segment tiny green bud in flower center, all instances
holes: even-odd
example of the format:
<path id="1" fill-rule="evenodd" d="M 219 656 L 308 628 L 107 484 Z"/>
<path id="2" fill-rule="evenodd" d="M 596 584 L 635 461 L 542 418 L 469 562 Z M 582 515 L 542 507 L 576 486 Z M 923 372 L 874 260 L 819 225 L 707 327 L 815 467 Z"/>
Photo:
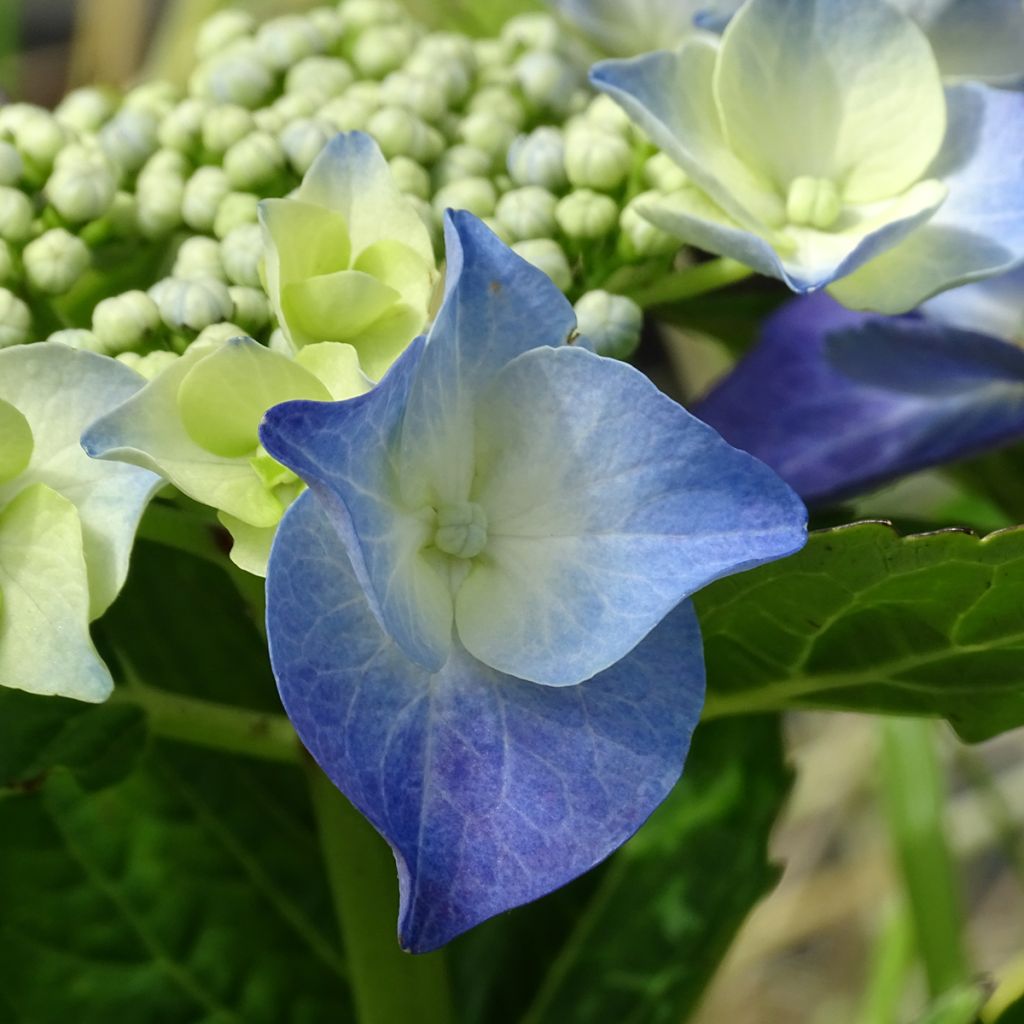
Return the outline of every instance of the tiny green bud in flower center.
<path id="1" fill-rule="evenodd" d="M 476 557 L 485 547 L 487 540 L 487 520 L 483 509 L 473 501 L 443 505 L 437 511 L 437 528 L 433 539 L 436 548 L 446 554 L 459 558 L 470 559 Z"/>
<path id="2" fill-rule="evenodd" d="M 787 215 L 790 223 L 809 226 L 823 230 L 830 228 L 836 221 L 841 213 L 842 205 L 835 183 L 827 179 L 802 176 L 791 181 L 787 198 Z"/>

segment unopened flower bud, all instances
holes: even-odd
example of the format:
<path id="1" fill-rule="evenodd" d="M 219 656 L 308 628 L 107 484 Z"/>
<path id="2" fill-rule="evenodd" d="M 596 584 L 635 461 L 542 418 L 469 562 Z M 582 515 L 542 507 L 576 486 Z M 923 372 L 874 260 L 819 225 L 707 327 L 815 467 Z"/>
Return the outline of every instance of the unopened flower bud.
<path id="1" fill-rule="evenodd" d="M 82 133 L 92 133 L 98 131 L 102 125 L 112 117 L 117 107 L 117 101 L 112 91 L 101 87 L 82 87 L 74 90 L 66 95 L 54 110 L 54 115 L 61 124 Z"/>
<path id="2" fill-rule="evenodd" d="M 233 305 L 232 321 L 245 329 L 245 333 L 252 334 L 261 331 L 270 322 L 270 306 L 266 295 L 261 289 L 243 286 L 232 286 L 228 289 Z"/>
<path id="3" fill-rule="evenodd" d="M 270 131 L 276 132 L 281 130 L 294 120 L 312 117 L 323 102 L 316 92 L 294 92 L 285 94 L 275 101 L 270 109 L 276 117 L 278 125 Z M 257 126 L 263 130 L 260 121 L 260 115 L 268 111 L 258 111 L 255 116 Z"/>
<path id="4" fill-rule="evenodd" d="M 8 142 L 0 141 L 0 186 L 16 186 L 22 176 L 24 169 L 22 159 L 17 149 Z"/>
<path id="5" fill-rule="evenodd" d="M 480 90 L 472 96 L 467 106 L 468 114 L 482 114 L 492 117 L 515 127 L 518 131 L 522 126 L 526 118 L 526 112 L 521 102 L 509 89 L 499 86 L 491 85 Z"/>
<path id="6" fill-rule="evenodd" d="M 642 215 L 639 211 L 640 204 L 658 194 L 654 191 L 637 194 L 625 207 L 620 214 L 620 236 L 627 256 L 645 258 L 672 254 L 678 251 L 681 245 L 679 238 L 664 231 Z"/>
<path id="7" fill-rule="evenodd" d="M 380 99 L 383 104 L 404 107 L 428 122 L 435 122 L 447 112 L 447 100 L 444 89 L 439 83 L 431 79 L 401 71 L 396 71 L 389 75 L 381 84 Z"/>
<path id="8" fill-rule="evenodd" d="M 542 12 L 530 12 L 514 16 L 503 25 L 500 36 L 502 40 L 511 45 L 526 50 L 552 51 L 559 48 L 562 31 L 555 19 Z"/>
<path id="9" fill-rule="evenodd" d="M 520 185 L 537 185 L 555 191 L 563 187 L 567 181 L 564 162 L 565 142 L 562 132 L 556 128 L 544 126 L 536 129 L 530 133 L 516 138 L 510 146 L 508 157 L 508 170 L 513 181 Z"/>
<path id="10" fill-rule="evenodd" d="M 211 99 L 218 103 L 234 104 L 249 109 L 254 109 L 262 105 L 274 89 L 274 75 L 252 52 L 236 51 L 211 58 L 196 69 L 190 80 L 190 89 L 193 94 Z"/>
<path id="11" fill-rule="evenodd" d="M 415 76 L 429 78 L 438 83 L 444 92 L 448 106 L 455 107 L 462 103 L 470 91 L 473 79 L 471 70 L 462 61 L 452 60 L 440 65 L 433 56 L 423 52 L 417 52 L 404 63 L 403 70 Z"/>
<path id="12" fill-rule="evenodd" d="M 463 34 L 451 31 L 434 31 L 417 41 L 415 52 L 418 57 L 431 59 L 440 64 L 455 62 L 460 63 L 470 70 L 475 69 L 476 57 L 475 48 L 471 39 Z"/>
<path id="13" fill-rule="evenodd" d="M 92 331 L 104 350 L 111 353 L 123 352 L 139 346 L 159 327 L 160 321 L 159 309 L 153 299 L 143 291 L 134 290 L 102 300 L 94 307 L 92 319 Z"/>
<path id="14" fill-rule="evenodd" d="M 120 167 L 128 173 L 136 172 L 157 147 L 157 142 L 158 120 L 149 112 L 139 110 L 123 109 L 102 127 L 99 134 L 100 142 L 105 153 Z"/>
<path id="15" fill-rule="evenodd" d="M 212 344 L 220 345 L 234 338 L 247 336 L 247 332 L 239 325 L 229 321 L 221 321 L 208 326 L 198 333 L 193 344 L 198 345 Z"/>
<path id="16" fill-rule="evenodd" d="M 548 238 L 540 238 L 519 241 L 513 244 L 512 249 L 525 260 L 542 271 L 563 291 L 567 291 L 572 282 L 572 273 L 565 253 L 558 243 Z"/>
<path id="17" fill-rule="evenodd" d="M 480 177 L 458 179 L 442 187 L 434 196 L 433 205 L 435 211 L 439 217 L 447 208 L 467 210 L 479 218 L 487 217 L 494 213 L 497 197 L 495 186 L 489 179 Z"/>
<path id="18" fill-rule="evenodd" d="M 622 136 L 589 126 L 578 126 L 567 133 L 565 143 L 565 169 L 570 182 L 575 186 L 609 191 L 619 187 L 629 175 L 633 160 L 632 149 Z"/>
<path id="19" fill-rule="evenodd" d="M 363 31 L 356 40 L 351 51 L 351 57 L 354 65 L 365 76 L 379 79 L 402 65 L 411 54 L 416 42 L 416 29 L 408 23 L 394 24 L 372 26 Z"/>
<path id="20" fill-rule="evenodd" d="M 686 187 L 689 183 L 689 177 L 683 169 L 665 153 L 659 152 L 649 157 L 644 165 L 644 176 L 645 180 L 651 188 L 662 192 L 671 192 Z"/>
<path id="21" fill-rule="evenodd" d="M 842 200 L 835 184 L 827 179 L 808 176 L 801 176 L 792 181 L 788 190 L 786 210 L 790 222 L 797 225 L 806 225 L 823 231 L 833 226 L 842 211 Z"/>
<path id="22" fill-rule="evenodd" d="M 159 149 L 148 159 L 139 172 L 137 183 L 144 187 L 148 181 L 156 181 L 172 176 L 184 180 L 191 171 L 191 165 L 188 159 L 180 152 L 172 149 Z"/>
<path id="23" fill-rule="evenodd" d="M 165 173 L 147 177 L 144 182 L 140 182 L 136 191 L 136 217 L 139 230 L 143 236 L 150 239 L 164 237 L 182 224 L 182 208 L 185 186 L 184 179 L 178 175 Z"/>
<path id="24" fill-rule="evenodd" d="M 386 157 L 404 155 L 421 162 L 429 162 L 436 147 L 433 137 L 437 132 L 410 111 L 400 107 L 384 107 L 373 114 L 367 124 L 367 130 L 375 139 Z"/>
<path id="25" fill-rule="evenodd" d="M 182 242 L 176 255 L 172 272 L 172 276 L 179 279 L 202 278 L 214 278 L 226 281 L 226 275 L 221 256 L 221 243 L 211 238 L 199 235 L 191 237 Z"/>
<path id="26" fill-rule="evenodd" d="M 203 21 L 199 28 L 195 48 L 195 56 L 201 61 L 219 54 L 231 43 L 252 33 L 256 26 L 255 19 L 248 13 L 239 9 L 227 9 L 216 13 Z"/>
<path id="27" fill-rule="evenodd" d="M 42 174 L 47 174 L 52 169 L 55 158 L 68 139 L 68 131 L 48 112 L 39 110 L 36 116 L 26 119 L 14 134 L 14 144 L 26 162 Z"/>
<path id="28" fill-rule="evenodd" d="M 342 21 L 338 10 L 330 6 L 321 6 L 306 12 L 306 18 L 314 27 L 323 42 L 325 52 L 330 52 L 335 48 L 343 33 Z"/>
<path id="29" fill-rule="evenodd" d="M 221 202 L 214 220 L 213 229 L 214 234 L 218 239 L 223 239 L 235 228 L 244 224 L 256 223 L 259 198 L 252 193 L 244 192 L 230 192 Z"/>
<path id="30" fill-rule="evenodd" d="M 507 192 L 500 197 L 495 208 L 496 218 L 512 241 L 548 237 L 556 230 L 555 211 L 557 197 L 550 192 L 538 186 L 526 186 Z"/>
<path id="31" fill-rule="evenodd" d="M 579 332 L 591 341 L 597 354 L 623 360 L 630 357 L 639 343 L 643 320 L 642 310 L 632 299 L 600 290 L 586 292 L 576 303 L 575 308 Z"/>
<path id="32" fill-rule="evenodd" d="M 13 136 L 21 125 L 36 115 L 40 108 L 27 102 L 16 102 L 0 105 L 0 134 Z"/>
<path id="33" fill-rule="evenodd" d="M 171 278 L 169 284 L 158 291 L 156 299 L 162 321 L 171 329 L 186 329 L 197 332 L 210 325 L 227 319 L 232 315 L 233 305 L 227 286 L 216 278 L 181 279 Z"/>
<path id="34" fill-rule="evenodd" d="M 90 249 L 78 238 L 60 227 L 48 231 L 31 242 L 24 248 L 23 259 L 26 278 L 31 286 L 44 293 L 54 295 L 64 294 L 74 285 L 89 266 L 91 261 Z"/>
<path id="35" fill-rule="evenodd" d="M 117 190 L 117 180 L 109 168 L 98 163 L 88 164 L 84 163 L 76 167 L 69 164 L 58 166 L 46 184 L 45 191 L 48 201 L 66 221 L 78 224 L 97 219 L 107 213 L 113 203 Z"/>
<path id="36" fill-rule="evenodd" d="M 458 135 L 462 142 L 489 154 L 495 161 L 504 157 L 518 133 L 516 126 L 490 114 L 481 112 L 468 114 L 459 124 Z"/>
<path id="37" fill-rule="evenodd" d="M 21 299 L 8 289 L 0 287 L 0 349 L 24 343 L 29 340 L 32 326 L 32 319 L 30 309 Z"/>
<path id="38" fill-rule="evenodd" d="M 558 201 L 555 211 L 555 216 L 559 226 L 568 237 L 576 239 L 596 239 L 608 234 L 614 227 L 618 219 L 618 206 L 610 197 L 587 189 L 577 189 Z"/>
<path id="39" fill-rule="evenodd" d="M 324 100 L 341 95 L 355 80 L 355 75 L 350 65 L 342 58 L 319 56 L 309 56 L 295 63 L 288 71 L 285 81 L 285 88 L 288 93 L 314 93 Z"/>
<path id="40" fill-rule="evenodd" d="M 168 115 L 182 98 L 180 89 L 172 82 L 157 79 L 147 81 L 132 89 L 125 97 L 122 105 L 124 109 L 148 113 L 158 122 Z"/>
<path id="41" fill-rule="evenodd" d="M 332 126 L 338 131 L 344 131 L 363 130 L 377 107 L 375 103 L 371 103 L 364 99 L 346 94 L 328 101 L 319 112 L 319 118 Z"/>
<path id="42" fill-rule="evenodd" d="M 262 132 L 255 132 L 233 145 L 224 155 L 223 168 L 231 185 L 238 190 L 255 190 L 271 182 L 284 168 L 285 156 L 279 143 L 272 135 Z"/>
<path id="43" fill-rule="evenodd" d="M 331 127 L 320 121 L 311 119 L 299 119 L 286 126 L 279 135 L 279 143 L 289 163 L 297 174 L 304 175 L 324 147 L 335 133 Z"/>
<path id="44" fill-rule="evenodd" d="M 227 234 L 220 244 L 220 259 L 228 280 L 235 285 L 258 288 L 261 284 L 259 268 L 263 253 L 263 244 L 261 230 L 258 224 L 245 224 L 235 228 Z"/>
<path id="45" fill-rule="evenodd" d="M 255 39 L 258 52 L 269 66 L 278 71 L 283 71 L 304 58 L 321 53 L 324 47 L 324 40 L 314 24 L 301 15 L 284 15 L 265 22 L 257 31 Z"/>
<path id="46" fill-rule="evenodd" d="M 70 328 L 54 332 L 45 340 L 49 342 L 62 344 L 70 348 L 102 354 L 106 351 L 92 331 L 80 328 Z"/>
<path id="47" fill-rule="evenodd" d="M 535 108 L 565 114 L 569 109 L 569 103 L 581 82 L 580 74 L 573 64 L 554 53 L 539 51 L 525 53 L 514 65 L 515 77 L 526 100 Z"/>
<path id="48" fill-rule="evenodd" d="M 209 101 L 201 98 L 188 98 L 177 104 L 161 122 L 158 131 L 158 140 L 161 146 L 186 153 L 190 153 L 197 150 L 201 141 L 204 118 L 210 109 Z"/>
<path id="49" fill-rule="evenodd" d="M 212 228 L 220 203 L 231 190 L 227 177 L 222 168 L 210 166 L 198 168 L 185 185 L 182 200 L 182 216 L 185 223 L 195 231 L 208 231 Z"/>
<path id="50" fill-rule="evenodd" d="M 338 8 L 343 30 L 352 33 L 357 33 L 373 25 L 384 24 L 400 21 L 405 17 L 405 12 L 401 5 L 391 0 L 348 0 Z"/>
<path id="51" fill-rule="evenodd" d="M 389 162 L 392 177 L 400 190 L 407 194 L 416 196 L 422 199 L 429 199 L 431 192 L 431 182 L 429 173 L 419 164 L 410 158 L 400 155 L 392 158 Z"/>
<path id="52" fill-rule="evenodd" d="M 115 357 L 120 361 L 124 362 L 148 381 L 153 380 L 165 370 L 176 362 L 179 357 L 177 353 L 167 350 L 158 349 L 140 356 L 136 353 L 123 353 Z"/>
<path id="53" fill-rule="evenodd" d="M 445 149 L 433 170 L 435 183 L 438 187 L 466 178 L 487 176 L 493 160 L 490 155 L 474 147 L 461 144 Z"/>
<path id="54" fill-rule="evenodd" d="M 34 208 L 32 202 L 24 192 L 12 187 L 0 187 L 0 239 L 16 244 L 26 241 L 33 233 Z"/>

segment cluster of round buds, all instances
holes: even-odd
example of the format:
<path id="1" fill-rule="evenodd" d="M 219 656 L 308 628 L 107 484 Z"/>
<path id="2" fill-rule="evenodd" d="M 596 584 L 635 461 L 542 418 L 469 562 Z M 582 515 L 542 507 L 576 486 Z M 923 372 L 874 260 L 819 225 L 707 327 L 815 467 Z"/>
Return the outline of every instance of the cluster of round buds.
<path id="1" fill-rule="evenodd" d="M 495 38 L 475 39 L 423 27 L 396 0 L 343 0 L 336 4 L 259 23 L 244 9 L 221 10 L 200 26 L 195 47 L 196 65 L 183 88 L 157 80 L 120 94 L 105 88 L 77 88 L 51 112 L 22 103 L 0 107 L 0 288 L 0 304 L 9 309 L 0 343 L 35 340 L 40 324 L 67 323 L 53 338 L 134 361 L 148 353 L 179 352 L 196 337 L 241 330 L 269 343 L 275 328 L 261 280 L 262 242 L 256 214 L 260 199 L 290 194 L 335 132 L 359 129 L 376 137 L 396 179 L 437 240 L 444 208 L 465 208 L 485 219 L 502 238 L 547 272 L 574 300 L 599 287 L 622 262 L 669 261 L 676 244 L 639 216 L 635 201 L 646 190 L 676 187 L 674 165 L 657 156 L 609 99 L 592 95 L 584 80 L 588 58 L 548 14 L 513 17 Z M 93 265 L 114 266 L 101 280 Z"/>

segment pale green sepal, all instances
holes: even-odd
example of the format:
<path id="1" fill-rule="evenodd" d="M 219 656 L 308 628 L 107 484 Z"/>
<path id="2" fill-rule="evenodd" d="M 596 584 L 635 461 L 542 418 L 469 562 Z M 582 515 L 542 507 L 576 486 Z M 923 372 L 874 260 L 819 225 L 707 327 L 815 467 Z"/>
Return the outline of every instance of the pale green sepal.
<path id="1" fill-rule="evenodd" d="M 256 527 L 224 512 L 218 512 L 217 517 L 221 524 L 230 534 L 233 542 L 229 557 L 236 566 L 246 572 L 258 577 L 265 578 L 271 548 L 278 526 Z M 297 480 L 295 486 L 282 496 L 282 503 L 286 508 L 306 487 Z"/>
<path id="2" fill-rule="evenodd" d="M 353 270 L 344 270 L 333 274 L 310 278 L 283 287 L 281 303 L 285 318 L 300 344 L 329 340 L 352 342 L 370 328 L 400 301 L 400 293 L 368 274 Z"/>
<path id="3" fill-rule="evenodd" d="M 31 459 L 34 443 L 32 432 L 27 420 L 19 410 L 9 403 L 0 398 L 0 484 L 5 483 L 22 473 L 27 467 Z"/>
<path id="4" fill-rule="evenodd" d="M 89 634 L 90 594 L 81 523 L 73 503 L 47 486 L 37 483 L 21 491 L 0 513 L 0 684 L 32 693 L 68 697 L 92 703 L 103 702 L 113 690 L 113 679 L 94 648 Z"/>
<path id="5" fill-rule="evenodd" d="M 325 386 L 333 400 L 340 401 L 366 393 L 373 386 L 373 382 L 360 368 L 358 353 L 352 345 L 338 342 L 326 342 L 306 346 L 295 355 L 296 362 L 310 372 Z"/>

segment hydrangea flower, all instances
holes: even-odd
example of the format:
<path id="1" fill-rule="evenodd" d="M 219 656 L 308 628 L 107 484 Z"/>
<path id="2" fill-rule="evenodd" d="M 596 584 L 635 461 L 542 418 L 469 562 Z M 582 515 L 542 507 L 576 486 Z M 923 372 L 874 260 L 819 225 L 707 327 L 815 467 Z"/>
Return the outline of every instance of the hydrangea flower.
<path id="1" fill-rule="evenodd" d="M 90 640 L 89 624 L 109 607 L 123 584 L 138 520 L 161 480 L 151 473 L 129 466 L 100 464 L 89 459 L 78 444 L 82 430 L 104 410 L 134 394 L 144 383 L 137 374 L 114 360 L 54 343 L 43 343 L 0 350 L 0 684 L 42 695 L 58 695 L 96 703 L 110 695 L 114 682 Z"/>
<path id="2" fill-rule="evenodd" d="M 883 0 L 747 0 L 719 40 L 690 38 L 676 51 L 596 64 L 591 81 L 618 101 L 660 147 L 688 173 L 693 185 L 638 205 L 639 211 L 660 227 L 703 249 L 732 257 L 805 293 L 828 286 L 844 305 L 890 313 L 905 312 L 940 290 L 1009 270 L 1024 258 L 1024 96 L 975 84 L 943 87 L 932 49 L 918 26 Z"/>
<path id="3" fill-rule="evenodd" d="M 363 370 L 377 380 L 408 343 L 424 328 L 437 275 L 429 231 L 412 204 L 396 187 L 382 153 L 371 137 L 358 131 L 336 135 L 312 164 L 299 189 L 288 199 L 265 199 L 259 207 L 266 248 L 266 285 L 278 322 L 296 349 L 315 342 L 338 341 L 352 344 L 358 351 Z"/>
<path id="4" fill-rule="evenodd" d="M 758 345 L 693 410 L 734 444 L 766 461 L 810 503 L 838 501 L 917 470 L 975 454 L 1024 435 L 1024 353 L 1019 346 L 1024 333 L 1024 271 L 1019 271 L 947 292 L 928 302 L 915 315 L 889 318 L 846 310 L 826 295 L 795 299 L 765 323 Z"/>
<path id="5" fill-rule="evenodd" d="M 280 524 L 268 573 L 268 630 L 272 660 L 285 706 L 303 741 L 326 772 L 393 847 L 400 875 L 400 941 L 411 951 L 428 951 L 495 913 L 540 896 L 599 862 L 633 833 L 677 780 L 702 702 L 703 670 L 697 626 L 687 596 L 715 578 L 791 553 L 805 542 L 805 511 L 793 492 L 761 463 L 736 451 L 630 367 L 576 345 L 571 305 L 547 277 L 514 254 L 470 213 L 446 216 L 448 276 L 445 298 L 428 336 L 409 347 L 374 391 L 342 403 L 289 402 L 269 410 L 259 433 L 268 452 L 311 485 Z"/>

